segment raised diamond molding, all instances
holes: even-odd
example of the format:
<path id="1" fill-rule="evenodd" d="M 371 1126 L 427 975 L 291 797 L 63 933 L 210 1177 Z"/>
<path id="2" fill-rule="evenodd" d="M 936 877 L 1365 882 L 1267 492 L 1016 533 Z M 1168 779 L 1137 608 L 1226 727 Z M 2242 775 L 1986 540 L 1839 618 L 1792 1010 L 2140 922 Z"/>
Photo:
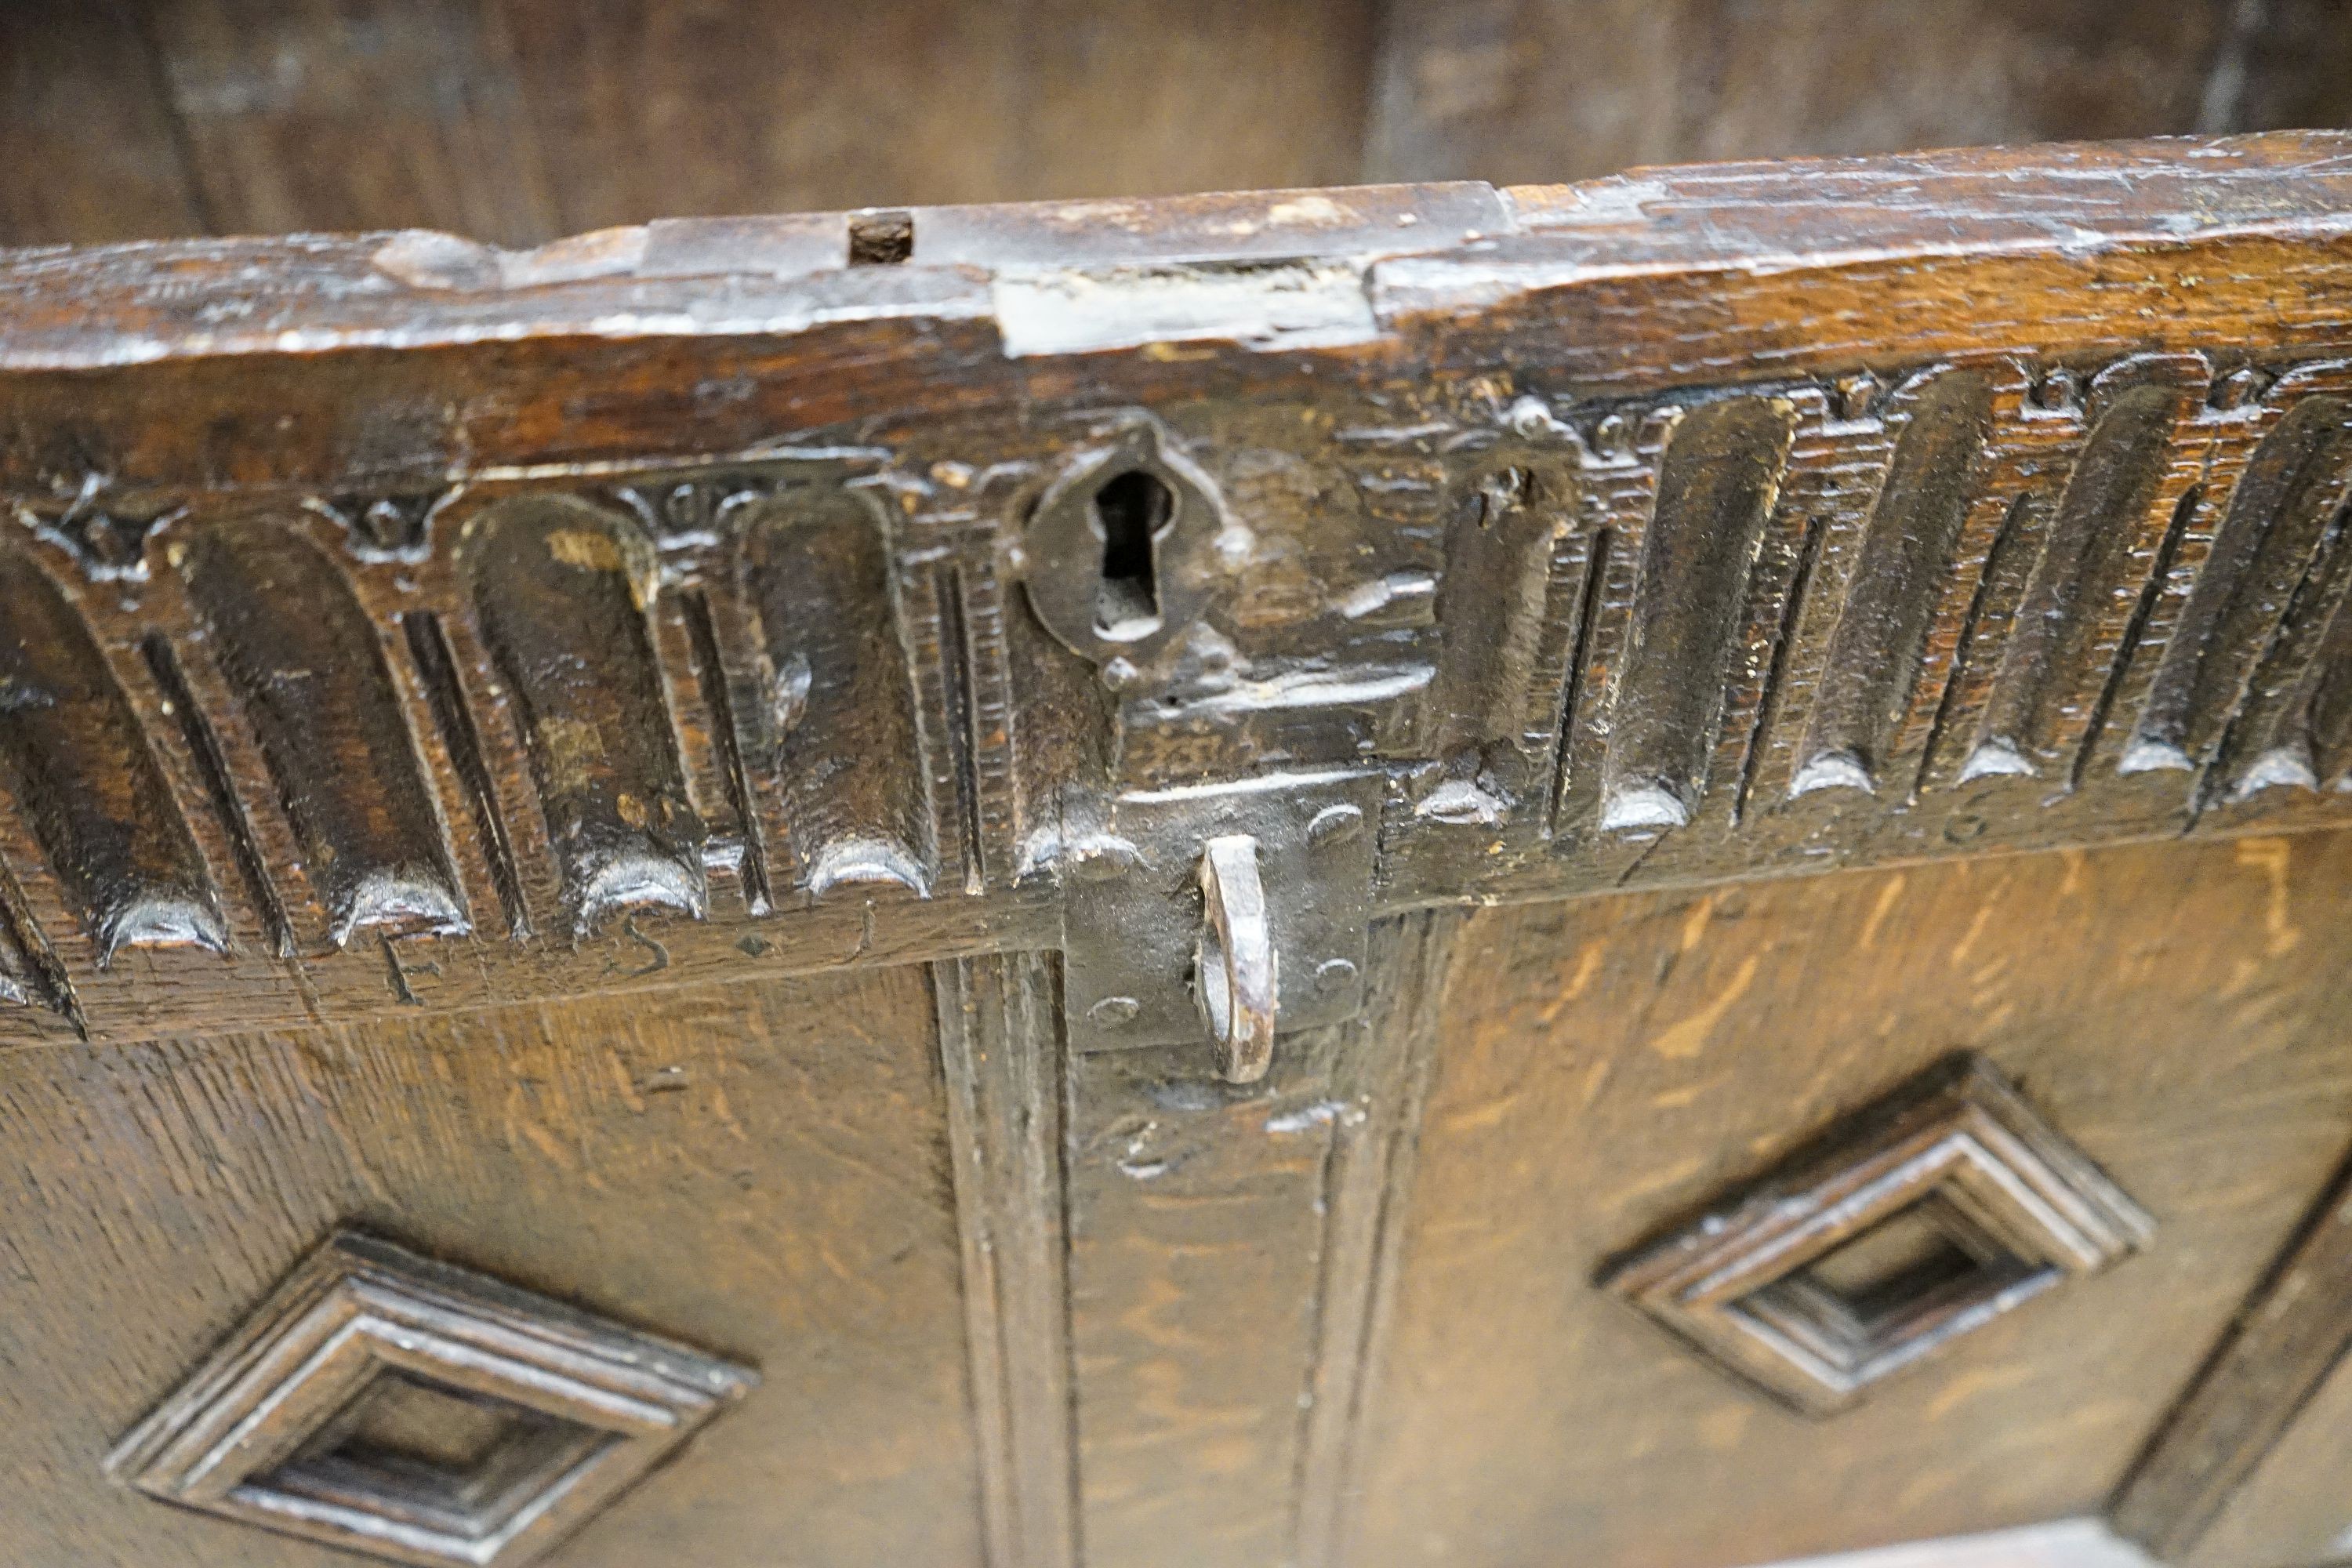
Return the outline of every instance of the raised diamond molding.
<path id="1" fill-rule="evenodd" d="M 1822 1146 L 1607 1272 L 1601 1281 L 1723 1367 L 1807 1414 L 1822 1416 L 1850 1405 L 1868 1386 L 2059 1284 L 2107 1268 L 2149 1242 L 2154 1222 L 1979 1057 L 1953 1058 L 1854 1120 Z"/>
<path id="2" fill-rule="evenodd" d="M 752 1372 L 373 1238 L 344 1233 L 314 1252 L 184 1384 L 123 1438 L 106 1462 L 112 1477 L 155 1497 L 232 1520 L 410 1564 L 512 1568 L 535 1557 L 635 1481 L 758 1380 Z"/>

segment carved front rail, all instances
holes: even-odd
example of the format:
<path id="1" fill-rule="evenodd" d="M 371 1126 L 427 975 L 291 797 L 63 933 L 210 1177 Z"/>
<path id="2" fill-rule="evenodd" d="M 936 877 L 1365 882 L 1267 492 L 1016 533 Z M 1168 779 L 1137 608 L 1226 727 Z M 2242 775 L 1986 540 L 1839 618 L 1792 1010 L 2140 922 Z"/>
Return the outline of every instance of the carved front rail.
<path id="1" fill-rule="evenodd" d="M 1630 175 L 1578 188 L 1401 187 L 1157 203 L 660 223 L 509 255 L 435 234 L 15 253 L 0 269 L 6 547 L 0 556 L 1 964 L 16 1040 L 280 1023 L 1060 942 L 1065 907 L 1139 934 L 1071 971 L 1086 1044 L 1150 1041 L 1188 1029 L 1200 837 L 1181 794 L 1244 784 L 1366 814 L 1339 918 L 1302 936 L 1274 910 L 1284 1028 L 1349 1012 L 1374 911 L 2024 847 L 2343 821 L 2352 743 L 2352 553 L 2338 537 L 2352 437 L 2344 154 L 2333 137 L 2287 137 Z"/>

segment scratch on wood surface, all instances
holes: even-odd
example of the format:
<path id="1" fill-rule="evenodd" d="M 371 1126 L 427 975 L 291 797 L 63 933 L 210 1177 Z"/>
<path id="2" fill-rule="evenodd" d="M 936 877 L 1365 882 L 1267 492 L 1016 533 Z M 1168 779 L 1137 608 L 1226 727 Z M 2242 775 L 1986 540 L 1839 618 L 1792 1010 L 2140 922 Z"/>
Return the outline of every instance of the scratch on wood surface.
<path id="1" fill-rule="evenodd" d="M 2303 940 L 2303 932 L 2294 921 L 2290 871 L 2293 846 L 2284 839 L 2260 838 L 2241 841 L 2236 847 L 2238 863 L 2259 870 L 2266 879 L 2268 896 L 2263 910 L 2267 954 L 2274 959 L 2292 952 Z"/>
<path id="2" fill-rule="evenodd" d="M 1743 958 L 1732 977 L 1714 997 L 1696 1011 L 1649 1038 L 1648 1048 L 1659 1056 L 1676 1060 L 1696 1057 L 1706 1048 L 1711 1035 L 1753 984 L 1761 963 L 1760 954 L 1751 953 Z"/>

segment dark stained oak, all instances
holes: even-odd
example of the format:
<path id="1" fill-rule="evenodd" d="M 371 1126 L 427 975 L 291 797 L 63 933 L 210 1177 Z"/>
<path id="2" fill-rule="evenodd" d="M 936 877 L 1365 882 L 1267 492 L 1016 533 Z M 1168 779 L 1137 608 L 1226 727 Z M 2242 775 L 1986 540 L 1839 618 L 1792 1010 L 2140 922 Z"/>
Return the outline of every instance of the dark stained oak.
<path id="1" fill-rule="evenodd" d="M 2349 1521 L 2340 1498 L 2341 1465 L 2334 1427 L 2345 1402 L 2343 1363 L 2352 1332 L 2340 1308 L 2345 1293 L 2345 1195 L 2340 1176 L 2317 1205 L 2271 1278 L 2253 1294 L 2211 1360 L 2140 1458 L 2111 1506 L 2116 1525 L 2168 1559 L 2208 1563 L 2317 1561 L 2336 1552 Z"/>
<path id="2" fill-rule="evenodd" d="M 0 204 L 0 243 L 29 244 L 428 225 L 512 245 L 661 216 L 929 203 L 1072 198 L 1402 179 L 1551 180 L 1594 177 L 1631 164 L 2345 124 L 2352 31 L 2329 0 L 2195 0 L 2158 10 L 2126 0 L 1942 0 L 1902 8 L 1786 0 L 1452 0 L 1437 5 L 1349 0 L 1021 0 L 977 10 L 943 0 L 874 0 L 841 15 L 748 0 L 600 0 L 590 7 L 521 0 L 19 0 L 0 21 L 0 139 L 16 173 Z"/>
<path id="3" fill-rule="evenodd" d="M 1122 794 L 1369 766 L 1382 778 L 1375 907 L 1524 898 L 2114 839 L 2336 822 L 2352 753 L 2352 556 L 2329 521 L 2346 475 L 2338 142 L 2311 135 L 1633 175 L 1584 187 L 1407 187 L 1039 208 L 913 210 L 902 259 L 859 263 L 849 216 L 652 225 L 513 253 L 431 235 L 19 256 L 0 268 L 1 370 L 16 417 L 0 448 L 30 679 L 95 716 L 64 739 L 42 739 L 54 706 L 19 710 L 10 924 L 23 932 L 11 1038 L 110 1037 L 495 1005 L 585 985 L 646 985 L 1035 942 Z M 1109 558 L 1096 509 L 1132 473 L 1173 499 L 1127 624 L 1092 631 Z M 123 784 L 75 788 L 90 746 L 131 759 Z M 338 713 L 317 756 L 301 745 L 303 701 Z M 298 633 L 261 605 L 290 595 L 323 606 Z"/>
<path id="4" fill-rule="evenodd" d="M 1401 1276 L 1360 1472 L 1361 1563 L 1401 1564 L 1537 1562 L 1564 1539 L 1594 1564 L 1757 1563 L 2096 1512 L 2352 1142 L 2352 1067 L 2342 1051 L 2352 838 L 2329 835 L 2219 846 L 2121 848 L 1492 911 L 1473 920 L 1442 997 L 1435 1064 L 1396 1266 Z M 1979 1052 L 2155 1220 L 2146 1250 L 2102 1274 L 2046 1291 L 1872 1388 L 1844 1413 L 1813 1421 L 1739 1384 L 1591 1281 L 1630 1249 L 1708 1211 L 1724 1187 L 1751 1182 L 1956 1047 Z"/>
<path id="5" fill-rule="evenodd" d="M 571 1565 L 663 1563 L 684 1545 L 703 1563 L 770 1563 L 780 1527 L 811 1563 L 982 1563 L 950 1155 L 929 988 L 919 968 L 684 994 L 658 1011 L 598 998 L 393 1028 L 220 1037 L 123 1051 L 82 1046 L 15 1053 L 0 1071 L 0 1119 L 9 1130 L 0 1212 L 10 1258 L 0 1465 L 28 1483 L 4 1531 L 14 1562 L 323 1568 L 346 1555 L 171 1508 L 108 1483 L 99 1461 L 333 1228 L 345 1225 L 757 1368 L 761 1390 L 563 1546 L 553 1561 Z"/>
<path id="6" fill-rule="evenodd" d="M 2329 0 L 2189 0 L 2158 9 L 2101 0 L 1934 0 L 1901 7 L 1792 0 L 1465 0 L 1463 4 L 1390 6 L 1365 147 L 1369 178 L 1482 177 L 1502 181 L 1594 177 L 1627 166 L 1735 157 L 1880 153 L 1912 148 L 2344 124 L 2343 65 L 2351 38 Z"/>
<path id="7" fill-rule="evenodd" d="M 515 246 L 659 216 L 722 216 L 818 207 L 1111 196 L 1359 180 L 1381 19 L 1371 0 L 1031 0 L 975 9 L 949 0 L 884 0 L 839 12 L 743 0 L 679 6 L 658 0 L 602 0 L 585 6 L 536 0 L 25 0 L 0 20 L 0 138 L 16 173 L 0 202 L 0 243 L 24 245 L 422 226 Z"/>
<path id="8" fill-rule="evenodd" d="M 0 252 L 0 1472 L 32 1478 L 0 1526 L 0 1560 L 134 1567 L 320 1562 L 288 1521 L 410 1562 L 497 1562 L 500 1530 L 559 1564 L 1158 1568 L 1204 1563 L 1706 1568 L 2032 1527 L 1926 1556 L 2125 1554 L 2093 1521 L 2130 1474 L 2215 1522 L 2200 1541 L 2124 1495 L 2114 1524 L 2206 1568 L 2284 1568 L 2352 1525 L 2312 1411 L 2340 1404 L 2341 1322 L 2295 1289 L 2335 1269 L 2324 1194 L 2352 1139 L 2345 1015 L 2352 814 L 2352 136 L 2307 132 L 1643 171 L 1575 185 L 1426 184 L 660 220 L 509 248 L 435 229 Z M 268 149 L 316 140 L 320 161 L 530 228 L 580 187 L 528 139 L 530 37 L 512 30 L 522 97 L 468 71 L 521 7 L 271 9 L 256 0 L 158 15 L 207 200 L 300 206 Z M 288 26 L 456 69 L 472 184 L 431 173 L 445 121 L 392 101 L 359 149 L 334 77 L 243 79 L 241 31 Z M 685 6 L 644 35 L 567 14 L 583 89 L 688 91 Z M 630 1355 L 713 1357 L 740 1404 L 669 1447 L 697 1402 L 630 1395 Z M 338 1274 L 335 1235 L 378 1236 L 416 1261 Z M 1150 99 L 1106 45 L 1101 89 Z"/>

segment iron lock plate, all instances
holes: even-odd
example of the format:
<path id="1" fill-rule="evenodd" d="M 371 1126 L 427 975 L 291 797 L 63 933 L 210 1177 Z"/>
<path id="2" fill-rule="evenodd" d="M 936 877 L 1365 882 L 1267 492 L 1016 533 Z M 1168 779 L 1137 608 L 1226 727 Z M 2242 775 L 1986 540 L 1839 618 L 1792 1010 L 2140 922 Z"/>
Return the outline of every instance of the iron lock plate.
<path id="1" fill-rule="evenodd" d="M 1113 800 L 1110 831 L 1079 847 L 1072 858 L 1066 904 L 1065 989 L 1071 1047 L 1087 1051 L 1200 1042 L 1213 1032 L 1200 997 L 1202 931 L 1210 924 L 1200 868 L 1208 842 L 1244 837 L 1253 842 L 1275 968 L 1275 1028 L 1279 1034 L 1346 1021 L 1360 1011 L 1382 776 L 1370 772 L 1327 772 L 1123 795 Z"/>

